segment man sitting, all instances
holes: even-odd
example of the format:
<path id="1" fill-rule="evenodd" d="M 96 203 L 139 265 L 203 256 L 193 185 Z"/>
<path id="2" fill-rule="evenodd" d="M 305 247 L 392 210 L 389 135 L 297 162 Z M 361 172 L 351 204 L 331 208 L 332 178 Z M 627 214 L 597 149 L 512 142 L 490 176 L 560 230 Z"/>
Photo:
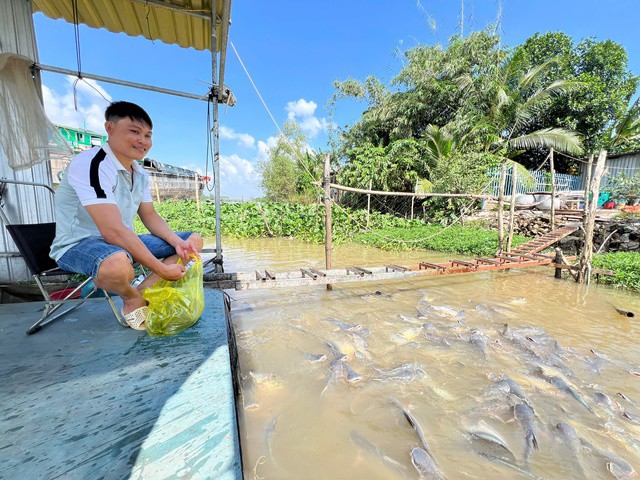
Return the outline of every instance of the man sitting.
<path id="1" fill-rule="evenodd" d="M 62 269 L 95 277 L 96 286 L 120 296 L 123 301 L 123 316 L 131 328 L 144 331 L 148 308 L 140 293 L 160 278 L 174 282 L 185 275 L 185 267 L 176 263 L 181 257 L 186 265 L 192 254 L 198 255 L 203 245 L 201 235 L 190 232 L 173 232 L 156 211 L 152 201 L 148 175 L 136 160 L 143 159 L 152 146 L 152 122 L 148 114 L 136 104 L 120 101 L 110 104 L 105 113 L 105 127 L 109 140 L 101 147 L 96 146 L 75 156 L 65 171 L 55 195 L 56 235 L 50 254 Z M 130 285 L 134 277 L 133 260 L 153 272 L 136 288 Z M 150 234 L 136 235 L 133 230 L 133 222 L 136 212 Z"/>

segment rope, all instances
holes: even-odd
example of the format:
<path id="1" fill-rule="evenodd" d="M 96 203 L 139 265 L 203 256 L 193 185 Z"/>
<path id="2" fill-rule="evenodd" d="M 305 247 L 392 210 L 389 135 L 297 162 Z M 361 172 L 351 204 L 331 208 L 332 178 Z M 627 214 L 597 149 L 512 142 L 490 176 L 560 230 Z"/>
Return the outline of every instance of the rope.
<path id="1" fill-rule="evenodd" d="M 229 38 L 229 42 L 236 56 L 249 80 L 257 94 L 263 105 L 267 111 L 271 119 L 281 135 L 286 137 L 279 126 L 267 105 L 248 71 L 237 50 L 232 40 Z"/>
<path id="2" fill-rule="evenodd" d="M 72 15 L 74 27 L 74 36 L 76 53 L 77 71 L 78 71 L 77 78 L 73 84 L 74 109 L 78 112 L 77 91 L 77 84 L 80 79 L 82 79 L 82 66 L 81 53 L 80 40 L 79 21 L 78 4 L 77 0 L 71 0 L 72 4 Z"/>
<path id="3" fill-rule="evenodd" d="M 212 113 L 211 108 L 214 96 L 210 95 L 207 102 L 207 132 L 206 136 L 207 140 L 205 164 L 205 176 L 209 177 L 209 164 L 211 161 L 211 167 L 212 173 L 210 178 L 212 179 L 210 187 L 208 181 L 205 189 L 210 193 L 213 191 L 218 180 L 215 176 L 214 162 L 215 160 L 215 154 L 213 146 L 214 141 L 213 136 L 214 135 L 212 127 Z"/>
<path id="4" fill-rule="evenodd" d="M 255 91 L 268 114 L 281 136 L 286 142 L 287 140 L 292 147 L 295 147 L 293 141 L 286 136 L 271 112 L 253 79 L 241 58 L 232 40 L 229 38 L 229 42 L 237 58 Z M 307 164 L 303 160 L 302 158 L 298 158 L 299 162 L 308 173 L 312 180 L 319 181 L 319 178 L 316 178 L 310 170 Z"/>
<path id="5" fill-rule="evenodd" d="M 619 170 L 631 171 L 640 170 L 640 167 L 623 167 L 607 166 L 606 168 L 608 169 Z M 559 152 L 555 152 L 557 153 L 571 159 L 585 164 L 589 164 L 589 161 L 583 159 L 579 159 L 565 153 Z"/>

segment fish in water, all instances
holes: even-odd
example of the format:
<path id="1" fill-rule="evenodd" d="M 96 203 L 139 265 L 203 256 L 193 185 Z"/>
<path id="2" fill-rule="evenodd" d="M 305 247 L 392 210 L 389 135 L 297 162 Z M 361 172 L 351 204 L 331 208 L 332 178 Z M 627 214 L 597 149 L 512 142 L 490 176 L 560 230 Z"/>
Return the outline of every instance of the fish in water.
<path id="1" fill-rule="evenodd" d="M 589 449 L 593 453 L 605 459 L 607 468 L 612 475 L 619 480 L 628 480 L 637 477 L 637 473 L 633 467 L 624 459 L 611 451 L 601 449 L 586 440 L 582 439 L 581 443 Z"/>
<path id="2" fill-rule="evenodd" d="M 485 421 L 481 421 L 479 425 L 476 427 L 467 431 L 471 438 L 481 441 L 489 445 L 492 449 L 500 451 L 502 454 L 507 456 L 511 461 L 516 462 L 516 458 L 500 434 L 487 425 Z"/>
<path id="3" fill-rule="evenodd" d="M 439 314 L 451 317 L 458 319 L 462 319 L 465 312 L 456 310 L 454 308 L 446 306 L 439 306 L 431 305 L 431 309 L 436 311 Z"/>
<path id="4" fill-rule="evenodd" d="M 405 364 L 387 371 L 381 370 L 375 367 L 372 367 L 375 371 L 384 376 L 395 380 L 403 382 L 407 382 L 413 380 L 417 376 L 423 377 L 426 376 L 426 372 L 419 367 L 413 364 Z"/>
<path id="5" fill-rule="evenodd" d="M 322 397 L 331 384 L 340 380 L 344 379 L 345 373 L 344 365 L 346 365 L 342 359 L 337 359 L 330 363 L 328 372 L 327 379 L 325 386 L 321 392 Z"/>
<path id="6" fill-rule="evenodd" d="M 326 354 L 314 354 L 306 352 L 303 352 L 305 357 L 309 363 L 319 363 L 324 362 L 327 358 Z"/>
<path id="7" fill-rule="evenodd" d="M 486 359 L 487 352 L 487 343 L 486 339 L 488 339 L 485 334 L 477 333 L 472 333 L 469 339 L 469 343 L 477 347 L 481 352 Z"/>
<path id="8" fill-rule="evenodd" d="M 346 360 L 349 354 L 355 350 L 353 346 L 349 346 L 345 349 L 345 344 L 339 344 L 330 340 L 326 342 L 326 345 L 334 356 L 337 358 L 335 359 Z M 348 351 L 343 351 L 343 349 L 346 350 Z"/>
<path id="9" fill-rule="evenodd" d="M 256 398 L 254 390 L 251 388 L 242 388 L 242 394 L 243 406 L 245 410 L 255 410 L 259 408 L 259 403 Z"/>
<path id="10" fill-rule="evenodd" d="M 413 465 L 420 475 L 420 480 L 445 480 L 443 476 L 439 470 L 432 456 L 428 452 L 418 447 L 414 447 L 411 452 L 411 460 Z"/>
<path id="11" fill-rule="evenodd" d="M 608 471 L 611 472 L 614 477 L 619 480 L 629 480 L 633 478 L 637 477 L 637 472 L 629 464 L 625 462 L 626 465 L 621 465 L 618 463 L 608 462 L 606 466 Z"/>
<path id="12" fill-rule="evenodd" d="M 533 424 L 535 415 L 533 410 L 528 404 L 519 404 L 514 406 L 514 415 L 516 419 L 522 427 L 525 433 L 525 441 L 526 443 L 524 456 L 526 465 L 527 461 L 532 449 L 538 450 L 539 449 L 537 437 L 536 436 L 534 424 Z"/>
<path id="13" fill-rule="evenodd" d="M 380 451 L 379 448 L 374 445 L 355 431 L 351 431 L 350 434 L 351 441 L 361 448 L 371 456 L 381 461 L 385 466 L 389 467 L 396 472 L 402 472 L 404 478 L 405 477 L 404 473 L 407 468 L 401 463 Z"/>
<path id="14" fill-rule="evenodd" d="M 559 422 L 556 426 L 563 444 L 569 446 L 572 452 L 572 456 L 576 461 L 579 473 L 582 478 L 587 478 L 582 463 L 582 455 L 580 447 L 581 441 L 577 432 L 570 424 L 563 422 Z"/>
<path id="15" fill-rule="evenodd" d="M 343 322 L 334 318 L 327 318 L 323 320 L 329 322 L 330 322 L 337 326 L 339 330 L 344 330 L 352 332 L 357 332 L 362 330 L 363 328 L 361 324 L 354 324 L 350 325 Z"/>
<path id="16" fill-rule="evenodd" d="M 268 453 L 269 457 L 275 464 L 272 446 L 272 438 L 275 431 L 276 426 L 279 416 L 280 415 L 276 415 L 268 424 L 265 430 L 265 440 L 266 450 Z"/>
<path id="17" fill-rule="evenodd" d="M 267 387 L 272 388 L 281 386 L 275 374 L 271 373 L 266 373 L 253 371 L 249 371 L 249 376 L 254 384 L 263 387 Z"/>
<path id="18" fill-rule="evenodd" d="M 356 383 L 361 381 L 362 380 L 362 376 L 356 372 L 345 362 L 343 364 L 344 371 L 346 375 L 346 379 L 348 383 Z"/>
<path id="19" fill-rule="evenodd" d="M 534 475 L 529 471 L 521 468 L 514 463 L 505 458 L 480 452 L 477 452 L 478 455 L 487 460 L 491 462 L 497 463 L 509 468 L 529 478 L 537 479 L 540 478 Z"/>
<path id="20" fill-rule="evenodd" d="M 402 413 L 409 424 L 415 431 L 426 452 L 432 455 L 427 441 L 423 431 L 420 425 L 417 421 L 405 407 L 398 401 L 390 397 L 389 402 L 396 406 Z"/>
<path id="21" fill-rule="evenodd" d="M 401 313 L 395 315 L 400 319 L 407 323 L 409 323 L 415 325 L 422 325 L 423 322 L 419 319 L 411 317 L 406 316 Z"/>
<path id="22" fill-rule="evenodd" d="M 586 408 L 591 411 L 591 408 L 581 396 L 564 381 L 561 377 L 555 376 L 551 376 L 547 378 L 550 383 L 560 390 L 570 395 Z"/>

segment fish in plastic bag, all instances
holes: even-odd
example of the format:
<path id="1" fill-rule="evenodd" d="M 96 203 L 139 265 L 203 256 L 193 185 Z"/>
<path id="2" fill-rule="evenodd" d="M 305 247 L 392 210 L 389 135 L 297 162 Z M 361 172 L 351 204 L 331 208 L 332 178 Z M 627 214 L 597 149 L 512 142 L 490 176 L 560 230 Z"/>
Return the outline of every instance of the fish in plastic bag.
<path id="1" fill-rule="evenodd" d="M 184 276 L 177 281 L 159 280 L 152 286 L 143 291 L 142 296 L 148 303 L 149 312 L 145 323 L 147 331 L 152 336 L 163 336 L 175 334 L 195 324 L 201 316 L 204 309 L 203 268 L 202 259 L 195 258 L 186 265 L 187 270 Z"/>

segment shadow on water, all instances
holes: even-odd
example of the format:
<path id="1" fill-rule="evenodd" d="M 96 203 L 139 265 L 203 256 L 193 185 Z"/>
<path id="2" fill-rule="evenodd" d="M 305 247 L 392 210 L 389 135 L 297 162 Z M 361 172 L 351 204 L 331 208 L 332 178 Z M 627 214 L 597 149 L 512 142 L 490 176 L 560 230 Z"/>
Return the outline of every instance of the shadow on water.
<path id="1" fill-rule="evenodd" d="M 239 460 L 234 457 L 236 439 L 225 322 L 224 303 L 220 292 L 207 291 L 205 313 L 194 327 L 171 337 L 150 337 L 145 333 L 119 328 L 105 302 L 88 304 L 32 336 L 26 336 L 24 332 L 37 314 L 37 304 L 4 305 L 0 310 L 0 367 L 2 407 L 3 413 L 0 444 L 0 478 L 151 478 L 163 478 L 177 471 L 192 472 L 205 465 L 221 474 L 216 478 L 235 478 Z"/>

